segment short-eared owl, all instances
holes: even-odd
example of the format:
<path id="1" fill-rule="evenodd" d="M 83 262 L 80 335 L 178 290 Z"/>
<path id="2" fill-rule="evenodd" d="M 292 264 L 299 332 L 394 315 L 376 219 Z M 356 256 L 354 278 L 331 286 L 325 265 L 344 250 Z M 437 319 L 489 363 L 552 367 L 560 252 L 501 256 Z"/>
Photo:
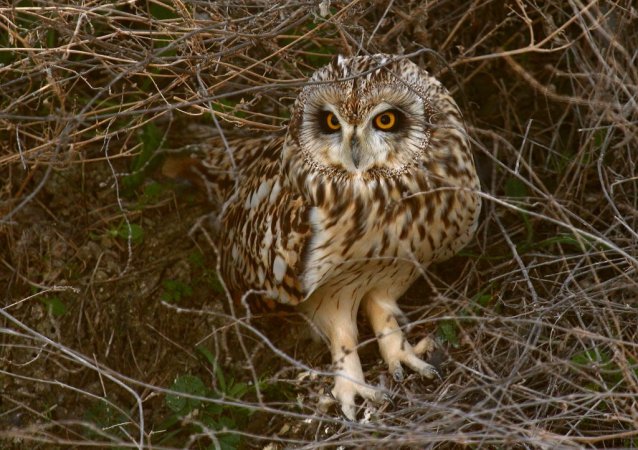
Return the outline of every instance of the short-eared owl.
<path id="1" fill-rule="evenodd" d="M 208 152 L 198 169 L 205 175 L 207 189 L 223 206 L 219 215 L 221 276 L 235 298 L 254 291 L 267 301 L 299 306 L 329 341 L 336 375 L 332 392 L 348 419 L 356 418 L 355 396 L 378 401 L 381 391 L 365 383 L 357 349 L 357 311 L 362 304 L 376 336 L 380 352 L 395 380 L 403 378 L 402 364 L 426 377 L 434 377 L 435 369 L 418 357 L 428 348 L 426 339 L 413 347 L 406 340 L 396 319 L 401 313 L 396 302 L 429 263 L 449 258 L 469 241 L 475 230 L 480 209 L 479 184 L 461 114 L 454 100 L 440 82 L 409 60 L 382 54 L 338 59 L 317 71 L 298 95 L 286 136 L 229 141 L 230 153 L 220 138 L 215 151 Z"/>

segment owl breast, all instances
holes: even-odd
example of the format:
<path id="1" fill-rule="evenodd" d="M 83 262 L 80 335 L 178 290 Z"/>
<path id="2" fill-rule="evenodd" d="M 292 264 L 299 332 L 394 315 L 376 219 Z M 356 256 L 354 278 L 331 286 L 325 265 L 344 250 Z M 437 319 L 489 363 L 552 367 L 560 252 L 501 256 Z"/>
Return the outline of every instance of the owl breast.
<path id="1" fill-rule="evenodd" d="M 309 217 L 312 234 L 306 251 L 304 269 L 300 282 L 307 297 L 322 286 L 343 284 L 362 283 L 373 288 L 389 283 L 407 288 L 429 263 L 450 257 L 469 241 L 475 229 L 478 215 L 479 202 L 475 192 L 456 186 L 446 186 L 442 183 L 428 179 L 428 173 L 407 172 L 399 178 L 354 179 L 346 188 L 336 188 L 340 192 L 330 196 L 336 203 L 324 203 L 311 209 Z M 326 186 L 317 189 L 326 190 Z"/>

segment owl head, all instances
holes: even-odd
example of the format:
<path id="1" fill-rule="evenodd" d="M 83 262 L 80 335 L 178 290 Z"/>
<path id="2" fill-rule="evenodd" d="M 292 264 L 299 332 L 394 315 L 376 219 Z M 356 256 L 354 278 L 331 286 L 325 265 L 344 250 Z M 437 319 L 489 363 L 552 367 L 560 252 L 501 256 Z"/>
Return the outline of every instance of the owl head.
<path id="1" fill-rule="evenodd" d="M 458 108 L 445 89 L 437 80 L 406 58 L 378 54 L 369 56 L 337 57 L 328 65 L 316 71 L 298 96 L 289 128 L 285 153 L 292 157 L 303 158 L 304 164 L 324 173 L 349 177 L 358 177 L 381 171 L 386 174 L 399 173 L 422 159 L 428 148 L 433 128 L 449 110 L 460 119 Z M 296 152 L 300 155 L 290 155 Z"/>

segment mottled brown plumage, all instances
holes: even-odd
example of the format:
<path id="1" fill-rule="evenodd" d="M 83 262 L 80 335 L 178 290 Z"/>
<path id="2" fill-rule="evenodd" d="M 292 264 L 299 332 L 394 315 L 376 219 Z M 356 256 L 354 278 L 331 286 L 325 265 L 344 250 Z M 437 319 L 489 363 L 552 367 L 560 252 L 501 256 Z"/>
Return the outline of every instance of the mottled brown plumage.
<path id="1" fill-rule="evenodd" d="M 381 398 L 379 391 L 365 383 L 357 352 L 357 310 L 362 303 L 378 339 L 381 353 L 395 379 L 402 378 L 402 363 L 426 377 L 433 377 L 435 370 L 417 356 L 429 348 L 426 339 L 413 348 L 404 338 L 396 319 L 400 312 L 396 302 L 429 263 L 450 257 L 469 241 L 476 227 L 480 207 L 479 184 L 459 108 L 441 83 L 406 59 L 377 55 L 338 59 L 316 72 L 297 98 L 286 137 L 231 141 L 232 160 L 220 141 L 204 162 L 209 194 L 219 202 L 221 277 L 236 298 L 251 291 L 284 304 L 296 305 L 310 317 L 329 340 L 336 372 L 333 393 L 348 418 L 355 418 L 355 395 L 376 401 Z"/>

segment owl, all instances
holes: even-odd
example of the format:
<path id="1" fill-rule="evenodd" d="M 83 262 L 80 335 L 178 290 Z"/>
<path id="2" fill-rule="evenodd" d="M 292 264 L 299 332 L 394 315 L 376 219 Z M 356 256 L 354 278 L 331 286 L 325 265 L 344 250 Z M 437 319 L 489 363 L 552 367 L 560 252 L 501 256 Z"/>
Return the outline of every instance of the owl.
<path id="1" fill-rule="evenodd" d="M 315 72 L 297 97 L 285 136 L 210 141 L 206 155 L 189 169 L 197 173 L 210 196 L 218 202 L 220 277 L 238 302 L 250 294 L 265 303 L 291 305 L 310 318 L 329 343 L 334 368 L 334 386 L 331 391 L 347 418 L 356 419 L 356 396 L 377 402 L 384 397 L 380 389 L 366 384 L 357 350 L 357 313 L 362 306 L 375 334 L 381 355 L 394 379 L 402 380 L 404 366 L 429 379 L 436 375 L 435 368 L 420 358 L 431 342 L 425 339 L 413 347 L 406 339 L 397 319 L 403 316 L 396 302 L 430 263 L 451 257 L 470 240 L 475 230 L 480 209 L 479 184 L 464 124 L 457 104 L 440 82 L 408 59 L 381 54 L 338 58 Z"/>

